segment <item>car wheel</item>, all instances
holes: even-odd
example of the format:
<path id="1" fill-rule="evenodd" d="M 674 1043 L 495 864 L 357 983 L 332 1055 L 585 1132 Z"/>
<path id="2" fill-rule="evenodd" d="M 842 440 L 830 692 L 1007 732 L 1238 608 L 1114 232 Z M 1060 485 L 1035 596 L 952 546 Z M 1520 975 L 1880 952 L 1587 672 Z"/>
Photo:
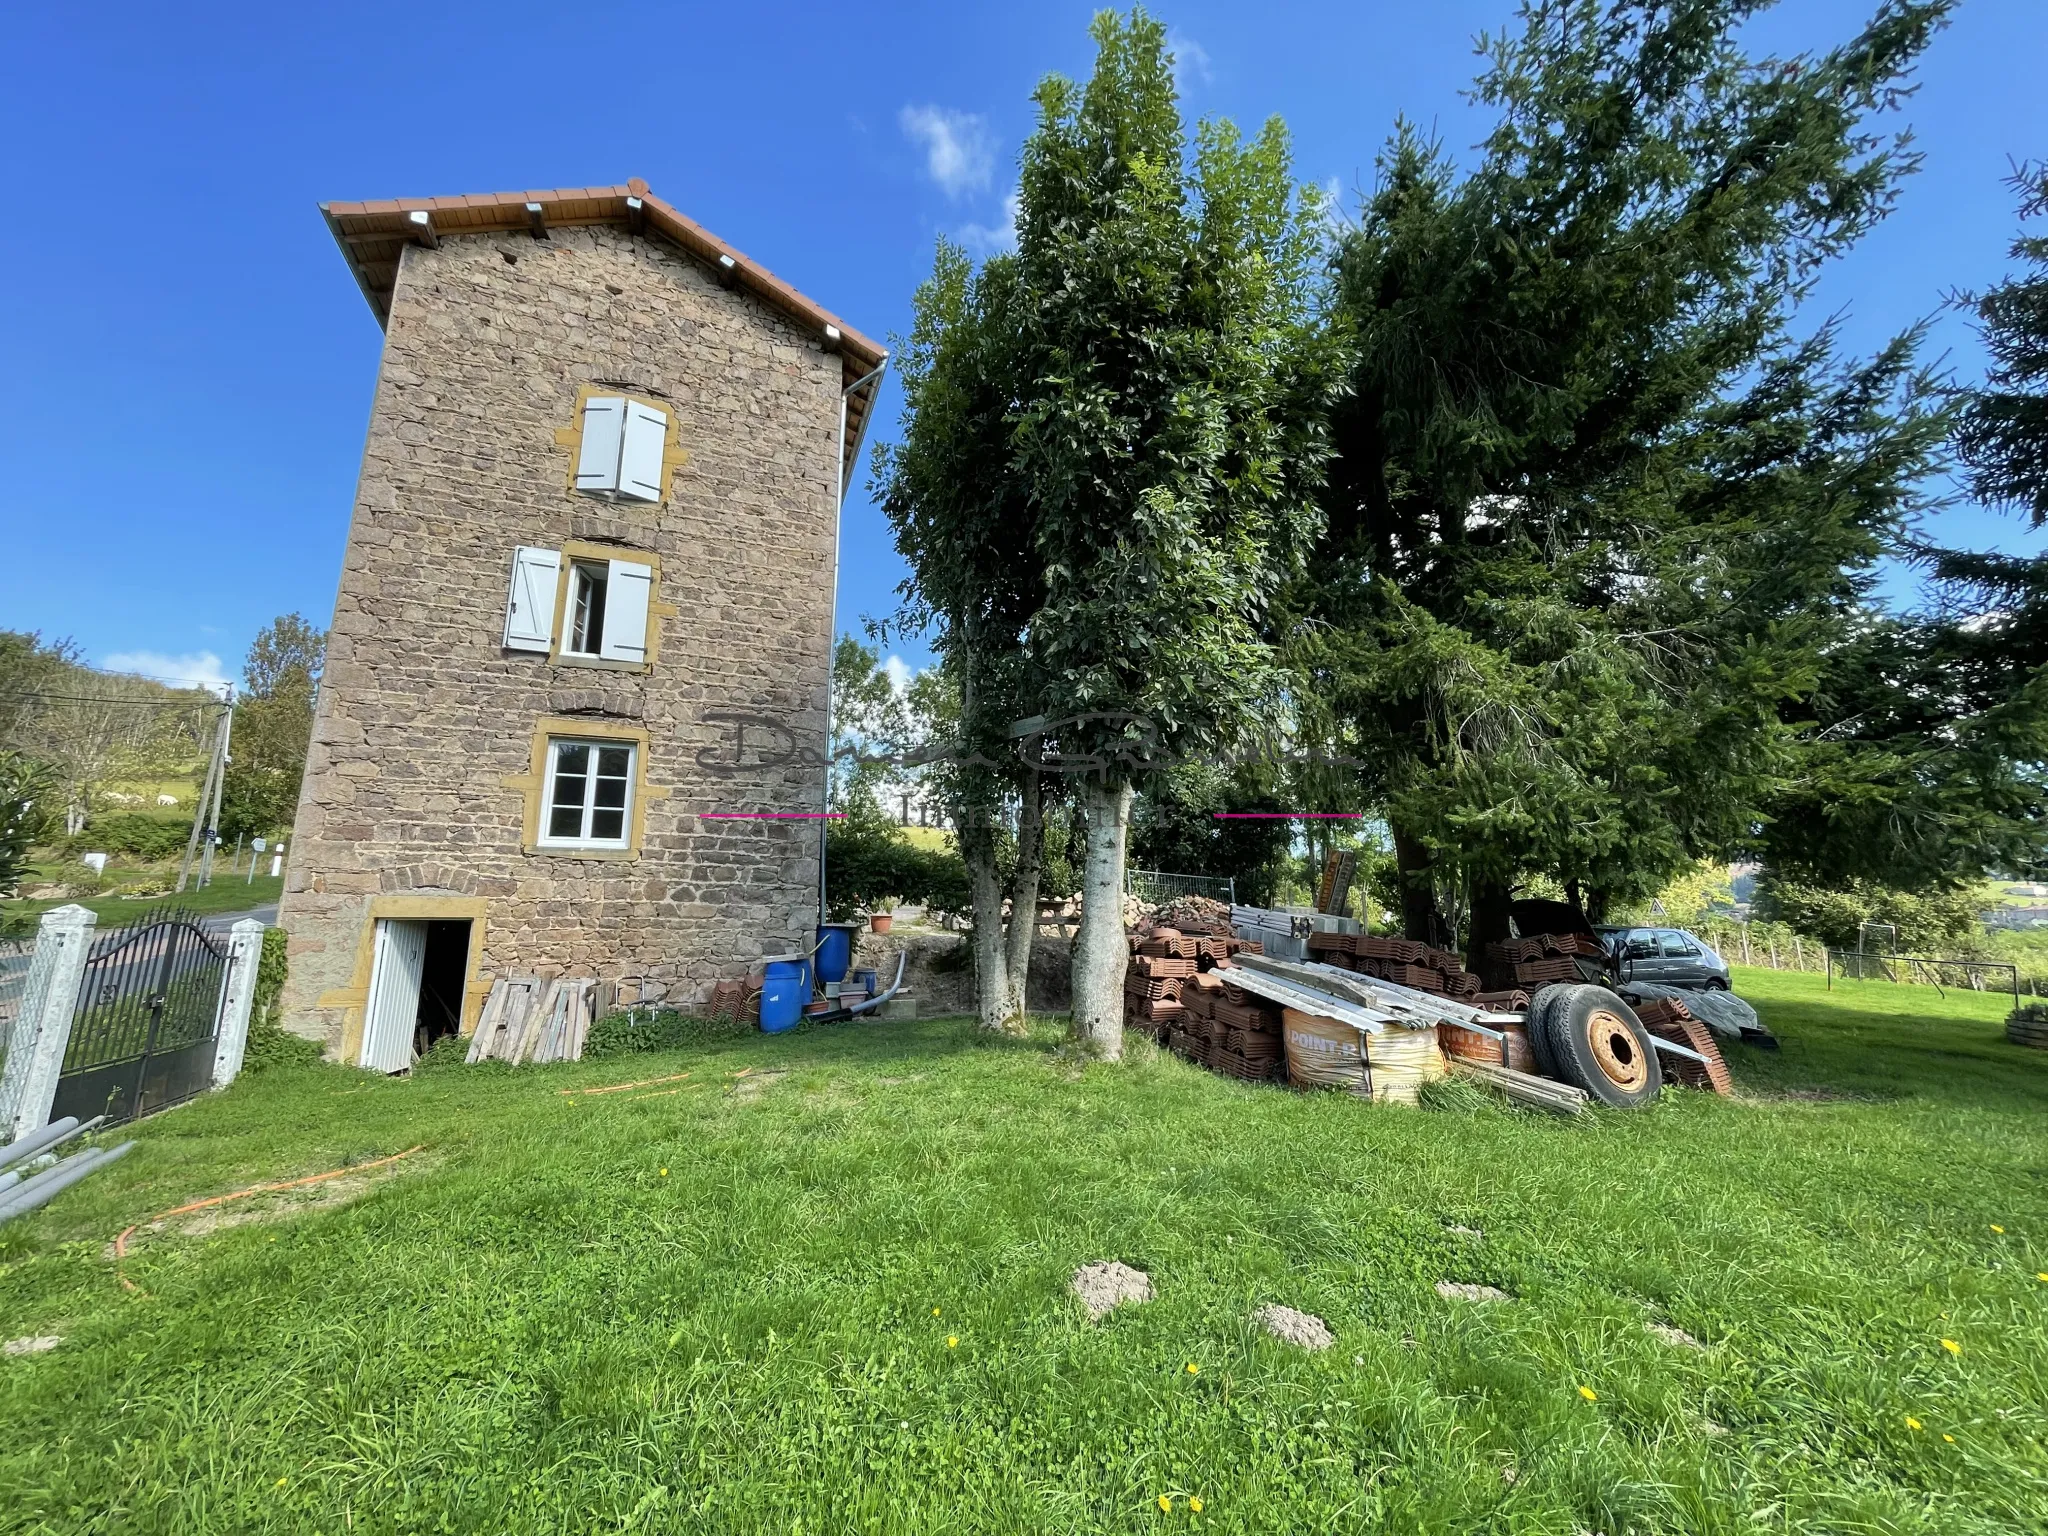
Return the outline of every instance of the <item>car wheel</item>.
<path id="1" fill-rule="evenodd" d="M 1539 1076 L 1554 1077 L 1558 1075 L 1557 1064 L 1548 1039 L 1548 1022 L 1551 1014 L 1566 995 L 1576 990 L 1573 984 L 1553 984 L 1539 989 L 1534 995 L 1525 1016 L 1525 1028 L 1534 1065 Z"/>
<path id="2" fill-rule="evenodd" d="M 1628 1004 L 1606 988 L 1581 985 L 1554 1006 L 1547 1019 L 1547 1044 L 1557 1063 L 1558 1075 L 1610 1107 L 1633 1108 L 1655 1100 L 1662 1086 L 1662 1074 L 1650 1036 Z"/>
<path id="3" fill-rule="evenodd" d="M 1728 979 L 1720 977 L 1708 977 L 1703 984 L 1703 990 L 1711 990 L 1726 991 L 1730 990 L 1730 983 Z"/>

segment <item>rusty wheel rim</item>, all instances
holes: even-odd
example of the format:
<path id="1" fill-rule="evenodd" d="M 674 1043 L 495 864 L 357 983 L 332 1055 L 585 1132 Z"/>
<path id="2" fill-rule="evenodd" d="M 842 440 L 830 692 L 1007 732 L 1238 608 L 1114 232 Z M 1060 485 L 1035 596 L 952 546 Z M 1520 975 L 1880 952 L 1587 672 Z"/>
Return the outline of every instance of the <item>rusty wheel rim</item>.
<path id="1" fill-rule="evenodd" d="M 1647 1063 L 1634 1034 L 1625 1021 L 1611 1011 L 1599 1008 L 1591 1014 L 1586 1025 L 1587 1038 L 1600 1069 L 1609 1080 L 1625 1090 L 1640 1089 L 1647 1081 Z"/>

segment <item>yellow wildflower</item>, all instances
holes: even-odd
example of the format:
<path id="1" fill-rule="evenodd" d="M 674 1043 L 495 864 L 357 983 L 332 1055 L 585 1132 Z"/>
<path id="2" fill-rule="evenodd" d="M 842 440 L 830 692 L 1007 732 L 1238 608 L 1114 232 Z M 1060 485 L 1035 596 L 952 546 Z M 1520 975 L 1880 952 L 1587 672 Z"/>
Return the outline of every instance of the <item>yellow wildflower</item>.
<path id="1" fill-rule="evenodd" d="M 1186 1373 L 1192 1376 L 1199 1374 L 1199 1366 L 1193 1362 L 1189 1362 L 1185 1368 Z"/>
<path id="2" fill-rule="evenodd" d="M 1910 1415 L 1905 1416 L 1905 1423 L 1910 1430 L 1918 1431 L 1923 1428 L 1921 1421 Z"/>
<path id="3" fill-rule="evenodd" d="M 1953 1435 L 1944 1433 L 1942 1437 L 1945 1442 L 1951 1444 L 1955 1444 L 1955 1438 Z"/>
<path id="4" fill-rule="evenodd" d="M 2048 1272 L 2037 1273 L 2037 1280 L 2048 1284 Z"/>
<path id="5" fill-rule="evenodd" d="M 949 1349 L 957 1347 L 959 1341 L 957 1336 L 953 1335 L 949 1335 L 947 1339 L 947 1346 Z"/>
<path id="6" fill-rule="evenodd" d="M 1203 1508 L 1203 1501 L 1197 1496 L 1190 1496 L 1188 1503 L 1189 1509 L 1195 1513 L 1200 1513 Z"/>
<path id="7" fill-rule="evenodd" d="M 2005 1231 L 2003 1227 L 1997 1224 L 1990 1224 L 1990 1230 L 1995 1234 L 2003 1235 Z"/>
<path id="8" fill-rule="evenodd" d="M 664 1177 L 668 1176 L 669 1170 L 665 1167 L 659 1169 L 660 1176 Z"/>
<path id="9" fill-rule="evenodd" d="M 1960 1355 L 1962 1348 L 1959 1342 L 1944 1337 L 1940 1342 L 1942 1347 L 1953 1355 Z"/>
<path id="10" fill-rule="evenodd" d="M 276 1482 L 275 1486 L 278 1488 L 284 1488 L 287 1484 L 289 1478 L 281 1476 Z"/>
<path id="11" fill-rule="evenodd" d="M 1597 1401 L 1597 1393 L 1589 1387 L 1582 1385 L 1577 1389 L 1580 1396 L 1588 1402 Z"/>
<path id="12" fill-rule="evenodd" d="M 1162 1494 L 1157 1499 L 1157 1505 L 1164 1512 L 1170 1512 L 1172 1508 L 1172 1501 L 1170 1496 Z"/>
<path id="13" fill-rule="evenodd" d="M 931 1315 L 938 1318 L 941 1314 L 941 1309 L 935 1305 L 931 1310 Z"/>

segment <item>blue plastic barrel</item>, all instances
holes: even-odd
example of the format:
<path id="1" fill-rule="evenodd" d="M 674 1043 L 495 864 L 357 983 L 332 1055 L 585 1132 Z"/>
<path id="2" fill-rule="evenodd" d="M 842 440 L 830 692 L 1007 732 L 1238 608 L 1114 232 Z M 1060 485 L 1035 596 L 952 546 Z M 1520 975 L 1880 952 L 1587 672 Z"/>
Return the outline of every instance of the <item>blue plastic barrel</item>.
<path id="1" fill-rule="evenodd" d="M 817 931 L 820 944 L 815 955 L 816 972 L 820 982 L 840 982 L 846 977 L 851 961 L 854 924 L 829 923 L 820 926 Z"/>
<path id="2" fill-rule="evenodd" d="M 778 961 L 767 963 L 760 1001 L 760 1021 L 763 1032 L 781 1032 L 793 1028 L 801 1019 L 803 1006 L 810 998 L 809 965 L 805 960 Z"/>

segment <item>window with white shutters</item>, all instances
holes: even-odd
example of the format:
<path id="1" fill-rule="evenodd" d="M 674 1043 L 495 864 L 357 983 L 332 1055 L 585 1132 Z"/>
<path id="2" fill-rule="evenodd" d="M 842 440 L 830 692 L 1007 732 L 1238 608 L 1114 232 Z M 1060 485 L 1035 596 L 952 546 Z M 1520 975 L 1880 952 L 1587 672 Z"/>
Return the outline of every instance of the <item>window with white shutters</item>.
<path id="1" fill-rule="evenodd" d="M 561 555 L 555 550 L 521 547 L 515 550 L 503 638 L 504 648 L 545 653 L 552 649 L 556 597 Z"/>
<path id="2" fill-rule="evenodd" d="M 615 558 L 604 545 L 571 544 L 560 550 L 521 546 L 514 553 L 502 643 L 508 649 L 546 653 L 563 662 L 604 663 L 644 669 L 653 659 L 656 616 L 673 611 L 654 602 L 660 567 L 652 558 Z"/>
<path id="3" fill-rule="evenodd" d="M 669 416 L 665 410 L 621 396 L 592 395 L 583 400 L 575 479 L 576 490 L 613 499 L 659 502 L 662 497 Z"/>

